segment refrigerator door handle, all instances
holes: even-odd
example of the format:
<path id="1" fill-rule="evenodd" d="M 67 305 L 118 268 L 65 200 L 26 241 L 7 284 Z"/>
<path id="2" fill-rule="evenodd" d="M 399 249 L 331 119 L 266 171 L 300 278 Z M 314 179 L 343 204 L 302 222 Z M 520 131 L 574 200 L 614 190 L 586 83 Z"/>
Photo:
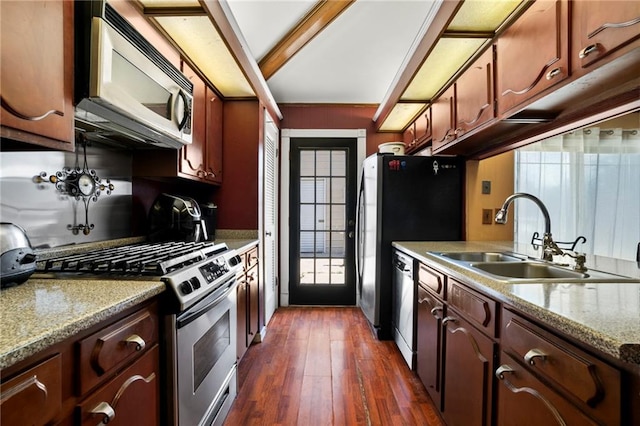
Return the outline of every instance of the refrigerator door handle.
<path id="1" fill-rule="evenodd" d="M 362 226 L 360 218 L 361 210 L 364 212 L 363 205 L 364 201 L 364 169 L 361 176 L 360 188 L 358 195 L 356 214 L 356 238 L 355 245 L 356 251 L 355 262 L 356 264 L 357 296 L 362 294 L 362 282 L 361 259 L 363 242 L 364 235 L 361 231 L 361 226 Z"/>

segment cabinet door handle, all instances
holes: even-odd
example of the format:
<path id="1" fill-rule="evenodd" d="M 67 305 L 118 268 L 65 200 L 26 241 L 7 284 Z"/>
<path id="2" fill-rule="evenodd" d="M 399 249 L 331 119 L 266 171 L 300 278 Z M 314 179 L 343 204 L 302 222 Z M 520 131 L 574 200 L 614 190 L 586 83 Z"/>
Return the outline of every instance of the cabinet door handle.
<path id="1" fill-rule="evenodd" d="M 104 424 L 108 424 L 115 416 L 115 411 L 108 403 L 104 401 L 100 403 L 89 412 L 95 415 L 102 415 L 104 416 L 101 422 Z"/>
<path id="2" fill-rule="evenodd" d="M 453 317 L 449 317 L 449 316 L 445 318 L 444 319 L 442 323 L 442 324 L 446 326 L 448 322 L 456 323 L 457 321 L 457 319 Z"/>
<path id="3" fill-rule="evenodd" d="M 0 95 L 0 103 L 2 107 L 13 115 L 21 119 L 29 121 L 39 121 L 43 119 L 52 114 L 58 115 L 60 116 L 64 116 L 64 113 L 58 110 L 50 110 L 39 116 L 28 116 L 21 113 L 15 109 Z"/>
<path id="4" fill-rule="evenodd" d="M 439 307 L 435 307 L 431 309 L 430 312 L 433 316 L 436 316 L 437 312 L 442 312 L 443 310 L 443 308 Z"/>
<path id="5" fill-rule="evenodd" d="M 495 375 L 499 380 L 504 380 L 505 378 L 505 373 L 513 373 L 514 369 L 508 365 L 507 364 L 503 364 L 496 370 Z"/>
<path id="6" fill-rule="evenodd" d="M 135 348 L 136 351 L 140 351 L 144 349 L 146 345 L 146 344 L 143 338 L 136 334 L 134 334 L 125 339 L 126 344 L 128 344 L 132 343 L 136 345 Z"/>
<path id="7" fill-rule="evenodd" d="M 598 47 L 597 42 L 596 44 L 592 44 L 587 46 L 580 51 L 579 54 L 579 58 L 582 59 L 586 58 L 588 55 L 594 52 L 598 51 Z"/>
<path id="8" fill-rule="evenodd" d="M 531 349 L 525 354 L 524 358 L 525 362 L 526 362 L 531 365 L 535 365 L 535 360 L 536 358 L 540 358 L 544 361 L 548 355 L 538 349 Z"/>
<path id="9" fill-rule="evenodd" d="M 607 29 L 617 29 L 624 28 L 635 25 L 640 23 L 640 16 L 629 21 L 618 23 L 606 23 L 601 26 L 587 35 L 588 38 L 592 38 L 599 33 Z"/>
<path id="10" fill-rule="evenodd" d="M 550 80 L 557 76 L 561 74 L 561 68 L 554 68 L 553 70 L 549 71 L 546 75 L 546 79 L 549 80 Z"/>

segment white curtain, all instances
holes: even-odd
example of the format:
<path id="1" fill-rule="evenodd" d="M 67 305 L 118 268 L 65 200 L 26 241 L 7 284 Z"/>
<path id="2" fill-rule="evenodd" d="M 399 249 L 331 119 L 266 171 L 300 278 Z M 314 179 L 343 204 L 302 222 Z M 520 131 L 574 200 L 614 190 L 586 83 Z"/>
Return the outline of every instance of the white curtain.
<path id="1" fill-rule="evenodd" d="M 635 261 L 637 246 L 640 241 L 640 129 L 603 128 L 591 127 L 555 137 L 527 146 L 516 151 L 515 160 L 515 192 L 526 192 L 539 197 L 549 210 L 551 221 L 551 231 L 556 241 L 573 241 L 579 236 L 584 236 L 587 242 L 576 247 L 580 252 Z M 544 233 L 543 217 L 535 204 L 523 199 L 515 202 L 515 240 L 520 243 L 530 242 L 534 232 Z"/>

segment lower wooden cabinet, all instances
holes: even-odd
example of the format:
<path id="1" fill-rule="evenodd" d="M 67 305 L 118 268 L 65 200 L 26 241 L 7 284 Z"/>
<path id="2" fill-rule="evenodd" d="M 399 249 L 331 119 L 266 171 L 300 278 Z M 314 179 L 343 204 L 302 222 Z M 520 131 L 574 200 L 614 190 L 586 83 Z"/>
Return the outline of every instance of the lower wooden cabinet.
<path id="1" fill-rule="evenodd" d="M 555 332 L 522 315 L 515 309 L 494 299 L 481 291 L 481 287 L 466 283 L 426 264 L 419 263 L 417 314 L 417 374 L 448 426 L 499 425 L 616 425 L 637 424 L 638 414 L 637 404 L 640 386 L 636 368 L 632 374 L 626 368 L 609 363 Z"/>
<path id="2" fill-rule="evenodd" d="M 444 304 L 422 286 L 418 285 L 417 292 L 418 296 L 417 311 L 417 330 L 416 334 L 417 340 L 416 372 L 421 380 L 436 406 L 442 410 L 442 353 L 443 335 L 442 320 L 445 313 L 444 308 Z"/>
<path id="3" fill-rule="evenodd" d="M 237 303 L 237 359 L 240 360 L 259 332 L 260 298 L 260 288 L 259 271 L 257 267 L 258 261 L 258 246 L 253 247 L 239 254 L 243 261 L 244 271 L 238 278 Z"/>
<path id="4" fill-rule="evenodd" d="M 158 374 L 159 350 L 156 344 L 152 349 L 106 384 L 83 401 L 78 407 L 78 424 L 85 426 L 94 426 L 102 423 L 117 426 L 127 426 L 131 425 L 142 426 L 155 426 L 159 424 L 159 379 Z"/>
<path id="5" fill-rule="evenodd" d="M 95 425 L 99 424 L 155 426 L 160 424 L 159 412 L 160 400 L 160 350 L 158 338 L 158 302 L 145 302 L 139 307 L 106 320 L 17 364 L 3 370 L 0 391 L 0 426 L 51 425 Z"/>
<path id="6" fill-rule="evenodd" d="M 598 424 L 589 418 L 568 401 L 538 379 L 512 358 L 503 352 L 501 356 L 500 365 L 496 371 L 496 375 L 500 383 L 497 390 L 498 403 L 497 424 L 506 426 L 511 425 L 544 425 L 548 426 L 555 425 L 561 426 L 568 425 L 594 425 Z"/>
<path id="7" fill-rule="evenodd" d="M 57 354 L 52 357 L 40 363 L 7 382 L 2 384 L 0 404 L 0 425 L 7 426 L 40 425 L 47 424 L 60 412 L 62 400 L 61 391 L 62 374 L 61 363 L 61 356 Z"/>
<path id="8" fill-rule="evenodd" d="M 443 416 L 448 426 L 455 426 L 492 425 L 492 406 L 495 360 L 497 345 L 494 341 L 477 330 L 458 313 L 450 309 L 443 323 L 445 330 L 444 375 L 444 393 Z"/>

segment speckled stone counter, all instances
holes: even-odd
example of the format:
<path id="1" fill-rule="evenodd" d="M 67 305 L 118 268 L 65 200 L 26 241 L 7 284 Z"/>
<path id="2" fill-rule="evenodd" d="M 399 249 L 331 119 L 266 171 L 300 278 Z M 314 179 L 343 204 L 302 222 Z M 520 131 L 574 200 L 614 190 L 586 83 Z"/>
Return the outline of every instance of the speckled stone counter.
<path id="1" fill-rule="evenodd" d="M 620 361 L 640 365 L 640 283 L 579 283 L 559 282 L 551 284 L 515 284 L 494 280 L 432 255 L 429 251 L 507 251 L 538 257 L 539 253 L 533 250 L 530 245 L 520 246 L 505 242 L 395 242 L 393 245 L 423 262 L 438 268 L 449 275 L 473 286 L 502 302 L 514 307 L 549 327 L 557 330 Z M 640 279 L 640 271 L 635 262 L 587 256 L 587 268 L 610 272 Z"/>
<path id="2" fill-rule="evenodd" d="M 163 292 L 166 286 L 158 280 L 148 281 L 96 280 L 31 279 L 16 287 L 4 289 L 0 292 L 0 369 L 5 368 L 106 319 Z"/>
<path id="3" fill-rule="evenodd" d="M 0 369 L 5 368 L 104 320 L 165 291 L 165 284 L 158 280 L 54 279 L 33 278 L 18 286 L 1 290 L 0 296 Z M 97 249 L 144 242 L 144 237 L 130 238 L 40 250 L 37 253 L 40 260 L 63 253 L 68 254 L 79 252 L 86 252 L 88 248 Z M 226 243 L 229 248 L 244 252 L 259 243 L 251 231 L 239 232 L 224 232 L 214 243 Z"/>

